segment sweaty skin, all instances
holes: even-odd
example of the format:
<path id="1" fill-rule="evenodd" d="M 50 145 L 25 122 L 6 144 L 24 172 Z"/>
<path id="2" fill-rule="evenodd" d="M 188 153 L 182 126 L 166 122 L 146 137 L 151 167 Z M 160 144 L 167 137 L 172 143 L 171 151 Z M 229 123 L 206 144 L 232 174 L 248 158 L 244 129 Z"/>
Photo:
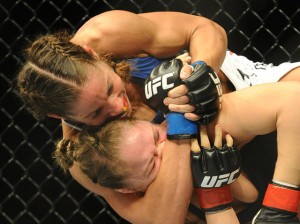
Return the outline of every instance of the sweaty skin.
<path id="1" fill-rule="evenodd" d="M 123 11 L 111 11 L 99 15 L 91 19 L 79 29 L 72 40 L 75 44 L 85 45 L 90 47 L 98 52 L 105 52 L 109 54 L 114 58 L 119 58 L 150 55 L 161 58 L 173 56 L 183 49 L 189 50 L 192 57 L 192 62 L 198 60 L 202 60 L 218 71 L 224 59 L 227 43 L 226 35 L 223 29 L 219 26 L 211 21 L 204 18 L 180 13 L 168 12 L 161 12 L 137 14 Z M 70 170 L 74 178 L 78 180 L 86 188 L 103 196 L 121 216 L 134 223 L 147 223 L 147 219 L 151 224 L 154 219 L 163 222 L 169 214 L 168 220 L 173 223 L 181 222 L 184 217 L 192 187 L 184 181 L 177 182 L 182 178 L 188 179 L 189 171 L 189 159 L 187 155 L 180 157 L 176 154 L 166 150 L 166 155 L 170 153 L 166 162 L 166 170 L 162 169 L 160 173 L 162 177 L 168 177 L 169 182 L 155 180 L 144 198 L 138 199 L 133 195 L 121 195 L 108 189 L 102 188 L 90 182 L 77 170 L 75 166 Z M 137 107 L 143 109 L 137 114 L 142 115 L 144 120 L 152 116 L 153 112 L 143 105 L 140 98 L 128 98 Z M 295 80 L 300 81 L 299 68 L 294 70 L 280 80 Z M 134 84 L 129 84 L 125 87 L 130 96 L 136 96 L 142 93 Z M 190 107 L 175 106 L 171 104 L 177 104 L 172 100 L 168 99 L 166 103 L 171 105 L 173 111 L 180 110 L 180 112 L 188 112 L 192 111 Z M 183 85 L 173 90 L 168 96 L 176 98 L 179 95 L 184 95 L 187 90 Z M 161 201 L 167 202 L 169 198 L 172 201 L 181 201 L 180 207 L 176 208 L 167 203 L 164 205 Z M 70 137 L 71 132 L 70 128 L 63 125 L 63 129 L 64 137 Z M 292 178 L 281 178 L 285 171 L 282 172 L 277 169 L 274 177 L 281 179 L 294 179 Z M 190 69 L 187 65 L 181 75 L 185 74 L 190 74 Z M 149 209 L 156 207 L 161 213 L 151 213 Z M 160 191 L 160 187 L 164 193 L 160 197 L 156 197 L 156 192 Z M 277 167 L 283 163 L 286 153 L 278 162 Z M 247 141 L 252 138 L 243 136 L 239 136 Z M 187 99 L 183 97 L 181 103 L 186 103 Z M 131 208 L 138 212 L 133 215 Z M 186 148 L 188 155 L 189 149 L 189 145 Z M 122 18 L 116 22 L 115 18 Z M 226 127 L 234 125 L 228 125 L 225 120 Z M 172 172 L 168 173 L 168 166 Z M 173 146 L 176 152 L 176 143 Z M 242 125 L 245 121 L 241 119 Z M 184 153 L 183 150 L 177 153 Z M 183 211 L 183 214 L 177 211 Z M 182 27 L 179 31 L 178 27 Z M 236 114 L 235 110 L 232 114 Z M 180 172 L 183 170 L 188 172 Z M 256 99 L 250 98 L 255 101 Z"/>
<path id="2" fill-rule="evenodd" d="M 113 58 L 125 58 L 140 57 L 150 55 L 159 58 L 164 58 L 173 57 L 179 52 L 184 49 L 189 50 L 193 62 L 199 60 L 203 60 L 216 71 L 218 71 L 224 59 L 227 46 L 227 37 L 224 29 L 212 21 L 203 17 L 177 12 L 156 12 L 137 14 L 125 11 L 113 10 L 101 14 L 94 17 L 84 24 L 77 32 L 71 42 L 81 45 L 87 45 L 93 48 L 97 52 L 105 52 L 112 55 Z"/>
<path id="3" fill-rule="evenodd" d="M 224 29 L 212 21 L 202 17 L 176 12 L 160 12 L 137 14 L 124 11 L 109 11 L 94 17 L 85 23 L 78 31 L 72 39 L 72 43 L 90 47 L 98 53 L 103 52 L 108 54 L 115 58 L 123 58 L 140 57 L 151 55 L 160 58 L 173 57 L 181 50 L 188 49 L 193 61 L 202 60 L 218 71 L 224 59 L 227 46 L 227 37 Z M 189 159 L 190 145 L 188 140 L 171 142 L 167 141 L 167 146 L 163 158 L 163 163 L 157 178 L 150 187 L 143 198 L 138 198 L 134 195 L 123 195 L 112 190 L 100 187 L 91 182 L 79 172 L 76 166 L 71 167 L 70 171 L 75 180 L 88 189 L 104 197 L 117 213 L 129 221 L 135 223 L 165 223 L 165 219 L 172 223 L 183 223 L 184 221 L 192 190 L 192 179 L 190 173 Z M 136 95 L 143 96 L 143 91 L 131 83 L 125 86 L 130 102 L 137 108 L 136 117 L 142 117 L 142 119 L 152 119 L 154 112 L 142 103 L 143 98 Z M 63 123 L 63 137 L 70 138 L 77 133 Z M 182 72 L 190 73 L 190 69 L 187 65 Z M 173 206 L 169 206 L 170 201 L 174 202 Z M 179 31 L 178 27 L 183 27 Z"/>
<path id="4" fill-rule="evenodd" d="M 240 148 L 253 139 L 255 136 L 267 134 L 273 131 L 277 130 L 278 158 L 273 179 L 299 186 L 300 184 L 300 170 L 298 164 L 300 151 L 296 148 L 300 143 L 299 135 L 300 133 L 300 116 L 299 118 L 300 102 L 299 98 L 300 90 L 300 84 L 296 82 L 281 82 L 277 83 L 260 85 L 223 95 L 223 105 L 217 119 L 208 125 L 208 134 L 212 142 L 214 135 L 214 126 L 218 124 L 222 127 L 224 137 L 229 131 L 236 145 Z M 157 177 L 146 193 L 146 196 L 153 197 L 158 200 L 166 197 L 171 189 L 164 188 L 166 191 L 159 191 L 152 195 L 149 194 L 155 185 L 161 182 L 160 176 L 165 174 L 160 171 L 165 168 L 171 177 L 164 176 L 169 179 L 168 183 L 173 182 L 173 170 L 169 169 L 165 165 L 164 161 L 172 161 L 174 150 L 175 148 L 175 153 L 181 154 L 179 160 L 173 162 L 182 164 L 182 159 L 188 159 L 189 155 L 189 147 L 185 150 L 177 151 L 177 146 L 173 149 L 168 147 L 174 145 L 173 142 L 166 141 L 166 149 L 163 154 L 160 170 Z M 174 197 L 170 196 L 168 201 L 163 201 L 167 204 L 176 203 L 177 213 L 181 213 L 183 211 L 178 209 L 182 205 L 183 201 L 180 202 L 174 201 Z M 191 173 L 189 165 L 185 168 L 184 179 L 191 182 Z M 132 199 L 128 207 L 132 209 L 142 201 Z M 144 209 L 145 213 L 139 214 L 134 218 L 147 219 L 147 213 Z M 114 198 L 115 194 L 108 195 L 107 191 L 108 201 L 114 203 Z M 158 216 L 161 218 L 169 215 L 169 213 L 165 214 L 160 213 Z M 181 176 L 179 183 L 180 186 L 184 185 L 183 181 Z M 191 192 L 191 185 L 184 190 Z M 158 211 L 157 204 L 152 212 Z M 176 223 L 183 223 L 181 221 L 175 220 Z M 112 206 L 121 206 L 117 203 Z M 169 186 L 173 190 L 175 186 Z M 95 187 L 98 189 L 104 189 L 100 187 Z M 106 192 L 101 190 L 100 194 Z M 266 107 L 266 102 L 270 103 Z M 122 216 L 127 214 L 120 213 Z M 150 217 L 149 222 L 153 221 Z M 275 95 L 276 101 L 273 100 Z M 165 182 L 161 187 L 166 185 Z"/>

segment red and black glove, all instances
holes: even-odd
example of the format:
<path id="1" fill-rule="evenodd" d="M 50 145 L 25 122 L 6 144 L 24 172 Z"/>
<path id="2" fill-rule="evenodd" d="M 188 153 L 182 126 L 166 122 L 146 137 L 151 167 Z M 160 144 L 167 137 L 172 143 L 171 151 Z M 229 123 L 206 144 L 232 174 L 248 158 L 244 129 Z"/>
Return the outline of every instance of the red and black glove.
<path id="1" fill-rule="evenodd" d="M 224 210 L 230 208 L 233 200 L 229 184 L 235 181 L 240 174 L 241 170 L 240 169 L 241 164 L 240 155 L 236 147 L 229 147 L 225 144 L 222 149 L 217 149 L 216 147 L 208 148 L 201 147 L 201 151 L 197 152 L 191 151 L 191 157 L 192 173 L 194 182 L 194 186 L 196 189 L 201 208 L 207 213 L 212 213 Z"/>
<path id="2" fill-rule="evenodd" d="M 252 222 L 252 224 L 273 224 L 278 223 L 299 224 L 300 222 L 298 218 L 297 219 L 298 208 L 300 200 L 300 190 L 298 186 L 298 188 L 289 186 L 282 184 L 271 182 L 268 186 L 264 199 L 262 209 L 257 213 Z"/>

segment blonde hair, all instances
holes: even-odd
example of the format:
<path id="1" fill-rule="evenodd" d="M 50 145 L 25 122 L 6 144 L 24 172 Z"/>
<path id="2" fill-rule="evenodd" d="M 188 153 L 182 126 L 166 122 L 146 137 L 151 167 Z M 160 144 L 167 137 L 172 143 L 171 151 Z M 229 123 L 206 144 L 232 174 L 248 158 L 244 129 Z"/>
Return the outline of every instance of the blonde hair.
<path id="1" fill-rule="evenodd" d="M 76 162 L 83 173 L 96 183 L 102 186 L 118 189 L 127 187 L 128 183 L 125 181 L 128 177 L 130 170 L 124 161 L 120 157 L 120 147 L 122 143 L 123 134 L 128 126 L 133 125 L 136 121 L 132 119 L 126 118 L 127 119 L 111 121 L 100 128 L 97 132 L 84 131 L 80 133 L 75 141 L 63 139 L 57 142 L 55 151 L 53 155 L 57 165 L 59 165 L 65 172 Z"/>

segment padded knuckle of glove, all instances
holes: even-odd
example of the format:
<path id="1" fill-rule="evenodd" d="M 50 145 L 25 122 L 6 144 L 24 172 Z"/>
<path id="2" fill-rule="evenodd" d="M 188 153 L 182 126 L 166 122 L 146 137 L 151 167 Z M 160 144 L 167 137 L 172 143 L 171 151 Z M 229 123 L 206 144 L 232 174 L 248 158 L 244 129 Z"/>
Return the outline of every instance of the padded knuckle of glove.
<path id="1" fill-rule="evenodd" d="M 192 174 L 193 174 L 194 186 L 195 187 L 207 188 L 220 187 L 227 185 L 235 181 L 240 174 L 241 170 L 240 171 L 241 161 L 240 156 L 238 151 L 236 147 L 229 147 L 224 145 L 222 149 L 217 149 L 216 147 L 208 148 L 201 147 L 201 152 L 191 152 Z"/>
<path id="2" fill-rule="evenodd" d="M 198 88 L 199 84 L 200 85 L 205 87 L 209 81 L 208 77 L 205 75 L 211 70 L 212 70 L 209 66 L 204 63 L 202 65 L 198 64 L 194 66 L 194 69 L 191 75 L 191 76 L 182 81 L 188 86 L 189 89 L 193 89 Z"/>
<path id="3" fill-rule="evenodd" d="M 209 123 L 217 116 L 218 113 L 219 112 L 214 109 L 219 107 L 216 104 L 215 106 L 216 100 L 217 99 L 213 98 L 206 101 L 204 101 L 200 103 L 196 104 L 196 108 L 195 113 L 198 114 L 204 114 L 198 122 L 201 125 L 205 125 Z"/>
<path id="4" fill-rule="evenodd" d="M 144 86 L 145 95 L 148 102 L 149 106 L 156 110 L 161 110 L 166 113 L 168 110 L 167 106 L 164 105 L 163 101 L 167 96 L 169 90 L 175 88 L 173 87 L 179 86 L 182 82 L 179 76 L 181 70 L 183 66 L 183 62 L 178 59 L 172 59 L 174 60 L 164 62 L 154 68 L 148 77 L 145 81 Z"/>
<path id="5" fill-rule="evenodd" d="M 217 103 L 216 107 L 217 105 L 218 107 L 218 93 L 216 87 L 212 85 L 205 87 L 207 89 L 189 89 L 189 92 L 186 94 L 189 98 L 191 103 L 195 104 L 200 102 L 212 99 L 215 101 L 214 104 Z M 203 91 L 207 92 L 207 94 L 204 94 Z"/>
<path id="6" fill-rule="evenodd" d="M 218 77 L 212 68 L 203 62 L 204 63 L 196 64 L 194 70 L 191 75 L 191 76 L 181 82 L 186 84 L 189 90 L 187 94 L 191 103 L 196 105 L 198 107 L 194 113 L 201 116 L 203 118 L 200 120 L 201 124 L 208 124 L 214 117 L 211 115 L 216 115 L 220 107 L 221 103 L 221 98 L 222 94 L 221 83 Z"/>

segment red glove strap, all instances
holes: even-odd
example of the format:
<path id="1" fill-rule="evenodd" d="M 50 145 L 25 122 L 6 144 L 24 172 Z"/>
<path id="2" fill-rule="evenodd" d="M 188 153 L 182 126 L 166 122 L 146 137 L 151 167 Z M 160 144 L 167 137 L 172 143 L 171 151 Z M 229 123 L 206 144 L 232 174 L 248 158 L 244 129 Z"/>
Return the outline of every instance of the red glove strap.
<path id="1" fill-rule="evenodd" d="M 275 208 L 291 212 L 293 212 L 297 213 L 298 211 L 298 207 L 300 199 L 300 191 L 295 189 L 281 187 L 276 185 L 270 184 L 269 184 L 264 198 L 263 205 L 268 207 Z"/>
<path id="2" fill-rule="evenodd" d="M 229 185 L 225 185 L 227 186 L 216 188 L 198 188 L 197 191 L 198 199 L 202 208 L 207 209 L 213 208 L 218 206 L 231 203 L 233 200 L 233 199 Z"/>

